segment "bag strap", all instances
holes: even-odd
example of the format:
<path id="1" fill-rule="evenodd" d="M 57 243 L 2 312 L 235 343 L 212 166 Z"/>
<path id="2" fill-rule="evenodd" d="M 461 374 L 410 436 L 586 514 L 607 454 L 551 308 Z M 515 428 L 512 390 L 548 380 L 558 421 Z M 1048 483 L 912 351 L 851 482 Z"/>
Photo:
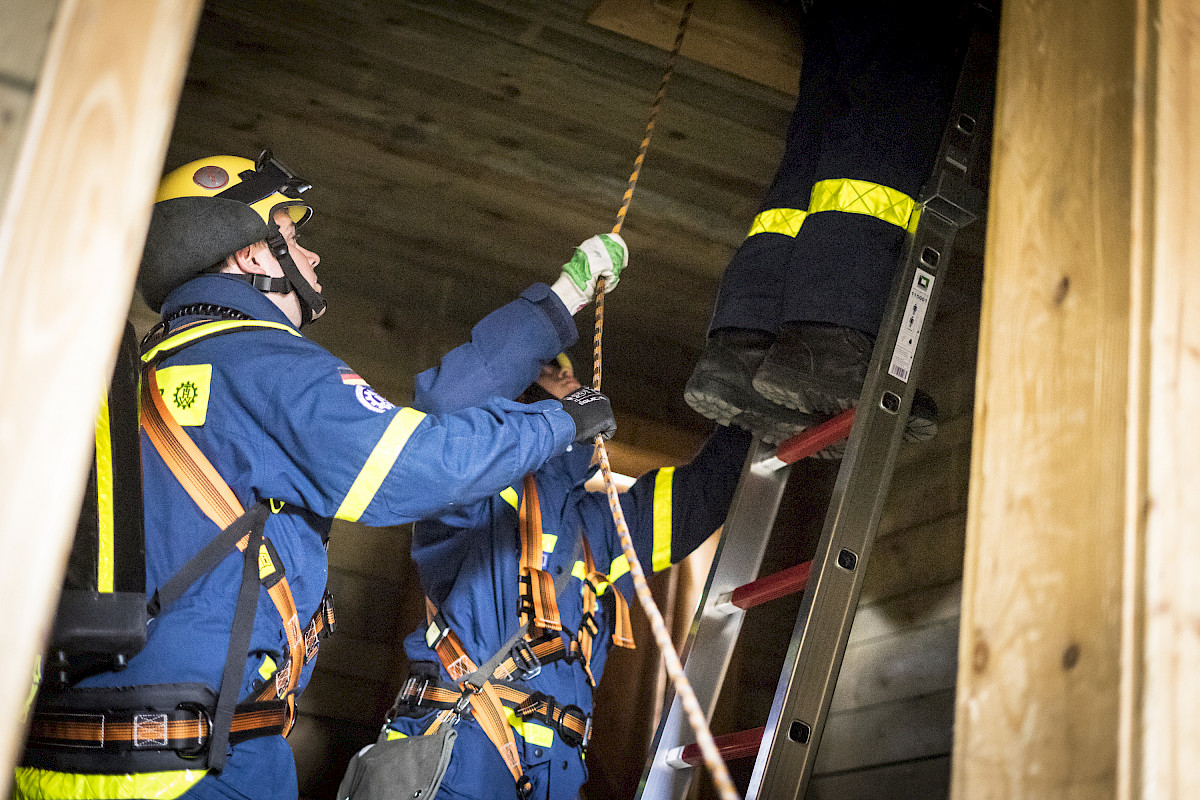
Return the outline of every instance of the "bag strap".
<path id="1" fill-rule="evenodd" d="M 245 513 L 240 502 L 206 457 L 171 415 L 158 389 L 155 365 L 151 364 L 145 368 L 141 390 L 141 420 L 149 438 L 167 466 L 200 508 L 224 532 Z M 298 618 L 298 613 L 287 579 L 276 565 L 262 539 L 250 552 L 256 554 L 260 578 L 266 586 L 286 631 L 289 654 L 289 671 L 286 684 L 281 688 L 288 702 L 288 732 L 294 722 L 294 693 L 304 662 L 304 637 Z M 244 551 L 249 545 L 249 535 L 237 539 L 236 546 Z"/>

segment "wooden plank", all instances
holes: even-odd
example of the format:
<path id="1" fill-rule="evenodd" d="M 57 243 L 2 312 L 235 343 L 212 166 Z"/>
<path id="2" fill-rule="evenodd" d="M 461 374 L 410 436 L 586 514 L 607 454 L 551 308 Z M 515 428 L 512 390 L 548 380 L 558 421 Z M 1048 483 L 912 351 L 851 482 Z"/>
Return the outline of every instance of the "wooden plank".
<path id="1" fill-rule="evenodd" d="M 911 628 L 951 620 L 958 620 L 961 610 L 961 580 L 956 580 L 949 583 L 922 588 L 877 602 L 859 604 L 849 640 L 851 644 L 893 634 Z"/>
<path id="2" fill-rule="evenodd" d="M 0 736 L 0 771 L 8 771 L 20 741 L 20 711 L 28 694 L 31 664 L 41 649 L 74 526 L 91 446 L 96 405 L 107 379 L 128 305 L 149 213 L 199 7 L 195 0 L 170 3 L 130 0 L 68 0 L 61 4 L 40 70 L 23 149 L 19 155 L 0 226 L 0 295 L 5 301 L 0 318 L 0 365 L 6 375 L 38 375 L 37 381 L 10 381 L 0 399 L 5 458 L 0 468 L 0 548 L 5 554 L 2 584 L 9 604 L 23 609 L 12 622 L 0 696 L 0 718 L 10 721 Z"/>
<path id="3" fill-rule="evenodd" d="M 1128 560 L 1124 575 L 1129 591 L 1124 601 L 1119 798 L 1200 797 L 1200 721 L 1194 711 L 1200 707 L 1200 691 L 1195 680 L 1200 664 L 1200 602 L 1196 590 L 1196 575 L 1200 573 L 1200 541 L 1196 535 L 1200 498 L 1196 491 L 1200 370 L 1200 238 L 1193 219 L 1200 210 L 1200 165 L 1194 156 L 1200 147 L 1200 109 L 1196 102 L 1196 87 L 1200 85 L 1200 63 L 1196 50 L 1200 29 L 1194 1 L 1168 0 L 1144 8 L 1138 26 L 1146 99 L 1135 121 L 1134 174 L 1133 329 L 1130 413 L 1138 437 L 1126 459 L 1131 470 L 1125 520 L 1127 549 L 1144 555 Z"/>
<path id="4" fill-rule="evenodd" d="M 848 644 L 831 705 L 831 712 L 843 711 L 875 705 L 895 702 L 954 688 L 957 657 L 958 619 L 952 618 L 934 624 L 902 630 L 896 633 Z"/>
<path id="5" fill-rule="evenodd" d="M 972 459 L 953 773 L 953 797 L 980 800 L 991 798 L 1113 797 L 1117 775 L 1122 589 L 1130 370 L 1131 151 L 1134 144 L 1134 111 L 1144 89 L 1134 58 L 1139 7 L 1121 2 L 1079 3 L 1053 0 L 1004 6 L 1001 28 L 995 138 L 980 346 L 975 448 Z M 1087 129 L 1087 138 L 1064 137 L 1062 132 Z"/>
<path id="6" fill-rule="evenodd" d="M 863 583 L 860 603 L 865 604 L 907 593 L 919 588 L 945 585 L 961 577 L 964 542 L 965 514 L 954 513 L 939 519 L 881 537 L 876 541 Z"/>
<path id="7" fill-rule="evenodd" d="M 780 9 L 734 0 L 698 4 L 693 12 L 679 55 L 763 84 L 784 93 L 795 94 L 799 82 L 800 66 L 799 13 L 786 6 Z M 654 45 L 668 51 L 673 48 L 682 14 L 682 5 L 651 0 L 601 0 L 588 17 L 589 22 Z"/>
<path id="8" fill-rule="evenodd" d="M 970 446 L 973 428 L 971 417 L 964 415 L 940 425 L 938 435 L 928 442 L 907 444 L 898 458 L 899 466 L 884 506 L 879 525 L 880 536 L 886 535 L 951 514 L 958 513 L 966 508 L 970 470 Z"/>
<path id="9" fill-rule="evenodd" d="M 881 796 L 881 787 L 885 787 L 887 800 L 935 800 L 948 796 L 950 780 L 950 758 L 945 755 L 921 760 L 837 774 L 814 775 L 809 784 L 805 800 L 878 800 Z"/>
<path id="10" fill-rule="evenodd" d="M 837 772 L 930 757 L 944 756 L 950 753 L 954 720 L 954 691 L 950 689 L 922 697 L 830 714 L 822 738 L 814 767 L 814 775 Z"/>

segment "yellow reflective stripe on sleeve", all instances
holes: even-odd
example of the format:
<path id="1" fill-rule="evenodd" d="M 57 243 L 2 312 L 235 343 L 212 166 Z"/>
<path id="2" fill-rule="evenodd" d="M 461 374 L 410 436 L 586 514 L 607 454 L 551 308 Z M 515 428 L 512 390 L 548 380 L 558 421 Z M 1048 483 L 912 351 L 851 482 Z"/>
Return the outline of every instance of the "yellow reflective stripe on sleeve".
<path id="1" fill-rule="evenodd" d="M 67 773 L 29 767 L 17 767 L 13 784 L 12 800 L 172 800 L 182 795 L 206 775 L 206 770 L 183 770 L 143 773 L 116 774 L 112 775 Z"/>
<path id="2" fill-rule="evenodd" d="M 156 373 L 159 392 L 172 416 L 181 426 L 200 426 L 205 423 L 211 388 L 212 364 L 195 364 L 159 368 Z"/>
<path id="3" fill-rule="evenodd" d="M 353 522 L 358 521 L 377 492 L 412 433 L 426 415 L 412 408 L 404 407 L 399 410 L 373 450 L 335 515 L 337 519 Z"/>
<path id="4" fill-rule="evenodd" d="M 258 320 L 223 320 L 198 325 L 187 329 L 164 340 L 141 356 L 142 362 L 149 362 L 159 353 L 207 336 L 223 332 L 232 328 L 265 328 L 281 330 L 300 338 L 304 337 L 293 328 L 285 324 Z"/>
<path id="5" fill-rule="evenodd" d="M 609 582 L 614 582 L 625 574 L 629 572 L 630 567 L 626 556 L 623 552 L 621 555 L 614 559 L 609 569 L 608 578 Z"/>
<path id="6" fill-rule="evenodd" d="M 657 572 L 671 567 L 672 493 L 674 467 L 663 467 L 657 474 L 655 480 L 653 507 L 653 532 L 652 571 Z"/>
<path id="7" fill-rule="evenodd" d="M 114 589 L 114 510 L 112 448 L 108 398 L 104 395 L 95 426 L 95 457 L 98 525 L 97 560 L 97 592 L 102 593 L 112 593 Z"/>
<path id="8" fill-rule="evenodd" d="M 754 219 L 746 238 L 762 233 L 775 233 L 793 237 L 797 235 L 805 218 L 809 212 L 804 210 L 785 208 L 775 208 L 762 211 Z"/>
<path id="9" fill-rule="evenodd" d="M 869 215 L 907 230 L 917 203 L 904 193 L 883 185 L 867 181 L 842 178 L 819 181 L 814 185 L 808 210 L 810 214 L 827 211 L 837 211 Z"/>
<path id="10" fill-rule="evenodd" d="M 508 487 L 501 491 L 500 496 L 514 508 L 519 510 L 519 496 L 513 487 Z"/>
<path id="11" fill-rule="evenodd" d="M 516 733 L 520 735 L 530 744 L 541 747 L 549 747 L 553 745 L 554 732 L 551 728 L 529 720 L 520 719 L 511 708 L 505 707 L 505 711 L 510 725 Z"/>

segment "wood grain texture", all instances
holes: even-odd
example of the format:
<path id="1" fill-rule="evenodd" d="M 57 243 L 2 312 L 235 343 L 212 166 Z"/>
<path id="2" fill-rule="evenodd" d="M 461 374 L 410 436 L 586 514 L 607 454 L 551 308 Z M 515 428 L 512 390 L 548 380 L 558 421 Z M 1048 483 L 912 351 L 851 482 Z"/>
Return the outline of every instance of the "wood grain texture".
<path id="1" fill-rule="evenodd" d="M 1134 305 L 1130 415 L 1135 429 L 1129 440 L 1126 516 L 1126 584 L 1119 798 L 1191 797 L 1200 795 L 1200 721 L 1194 712 L 1200 703 L 1195 677 L 1200 666 L 1200 606 L 1194 577 L 1200 572 L 1200 498 L 1194 488 L 1199 467 L 1196 444 L 1200 425 L 1200 237 L 1192 218 L 1200 207 L 1200 177 L 1197 88 L 1200 84 L 1200 15 L 1194 3 L 1166 0 L 1145 5 L 1138 29 L 1143 104 L 1138 107 L 1135 132 L 1133 281 Z"/>
<path id="2" fill-rule="evenodd" d="M 1134 7 L 1127 3 L 1047 1 L 1004 5 L 1001 29 L 996 124 L 970 490 L 954 749 L 953 796 L 963 800 L 1112 797 L 1116 778 L 1119 657 L 1125 468 L 1126 403 L 1129 377 L 1131 132 L 1133 119 Z"/>
<path id="3" fill-rule="evenodd" d="M 28 693 L 31 666 L 42 644 L 77 515 L 98 401 L 106 382 L 125 315 L 199 5 L 193 0 L 165 3 L 142 1 L 66 0 L 60 5 L 38 77 L 24 147 L 19 155 L 0 228 L 0 365 L 5 375 L 37 375 L 37 380 L 11 380 L 0 399 L 0 444 L 5 454 L 0 470 L 4 499 L 0 506 L 0 543 L 5 554 L 3 584 L 9 597 L 21 598 L 22 613 L 14 616 L 0 689 L 0 718 L 16 721 Z M 20 738 L 11 721 L 0 739 L 0 771 L 7 771 Z"/>

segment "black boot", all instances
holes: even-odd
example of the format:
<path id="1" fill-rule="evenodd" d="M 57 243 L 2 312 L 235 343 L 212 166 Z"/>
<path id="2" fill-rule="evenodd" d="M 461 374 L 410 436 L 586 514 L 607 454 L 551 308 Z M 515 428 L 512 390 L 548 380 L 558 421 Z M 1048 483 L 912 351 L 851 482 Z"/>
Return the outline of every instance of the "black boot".
<path id="1" fill-rule="evenodd" d="M 873 337 L 851 328 L 823 323 L 805 323 L 784 324 L 755 374 L 752 383 L 753 389 L 771 402 L 821 417 L 830 416 L 853 406 L 860 395 L 872 355 Z"/>
<path id="2" fill-rule="evenodd" d="M 722 425 L 734 425 L 750 431 L 758 438 L 770 444 L 776 444 L 820 420 L 812 416 L 771 403 L 752 389 L 751 381 L 771 346 L 774 336 L 763 331 L 745 329 L 727 328 L 713 332 L 686 386 L 684 396 L 688 405 L 702 415 Z"/>

